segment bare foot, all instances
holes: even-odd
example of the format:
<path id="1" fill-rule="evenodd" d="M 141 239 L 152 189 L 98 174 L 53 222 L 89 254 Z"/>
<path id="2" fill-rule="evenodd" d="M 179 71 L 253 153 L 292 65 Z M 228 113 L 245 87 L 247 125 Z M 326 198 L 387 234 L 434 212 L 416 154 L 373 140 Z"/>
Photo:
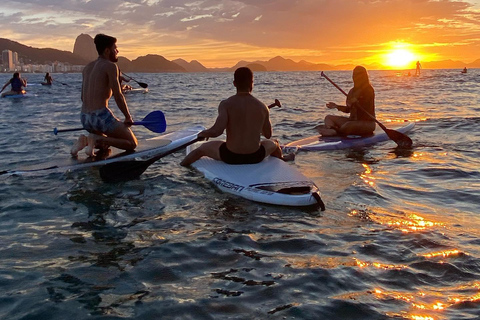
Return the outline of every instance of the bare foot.
<path id="1" fill-rule="evenodd" d="M 88 145 L 86 149 L 85 148 L 85 153 L 86 153 L 88 157 L 94 157 L 95 155 L 95 149 L 97 141 L 100 137 L 101 136 L 91 133 L 90 133 L 87 139 L 88 141 Z"/>
<path id="2" fill-rule="evenodd" d="M 86 147 L 88 144 L 88 140 L 86 136 L 82 134 L 81 134 L 78 139 L 74 144 L 72 147 L 70 152 L 71 152 L 72 157 L 77 157 L 79 151 Z"/>
<path id="3" fill-rule="evenodd" d="M 332 128 L 319 128 L 317 131 L 323 136 L 337 136 L 338 134 L 336 130 Z"/>
<path id="4" fill-rule="evenodd" d="M 282 160 L 287 162 L 290 161 L 294 161 L 295 157 L 295 153 L 289 153 L 287 154 L 286 154 L 282 156 Z"/>
<path id="5" fill-rule="evenodd" d="M 316 126 L 315 125 L 314 130 L 317 130 L 315 131 L 320 132 L 318 131 L 322 129 L 326 129 L 326 128 L 324 124 L 320 124 Z"/>

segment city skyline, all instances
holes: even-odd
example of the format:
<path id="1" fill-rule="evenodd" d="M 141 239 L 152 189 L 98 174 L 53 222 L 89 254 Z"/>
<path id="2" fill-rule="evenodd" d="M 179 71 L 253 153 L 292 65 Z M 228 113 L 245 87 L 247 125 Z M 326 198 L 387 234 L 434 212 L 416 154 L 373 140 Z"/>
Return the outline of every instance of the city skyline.
<path id="1" fill-rule="evenodd" d="M 181 58 L 188 61 L 197 60 L 208 68 L 231 66 L 240 60 L 266 60 L 278 56 L 298 61 L 305 60 L 313 63 L 342 64 L 381 64 L 389 68 L 410 67 L 415 60 L 428 61 L 456 60 L 470 63 L 476 60 L 480 47 L 479 26 L 480 0 L 443 1 L 423 0 L 410 1 L 398 0 L 368 1 L 340 0 L 308 1 L 267 0 L 257 3 L 249 1 L 155 1 L 150 0 L 130 2 L 114 0 L 108 2 L 90 1 L 57 3 L 49 0 L 40 3 L 28 0 L 20 2 L 7 0 L 1 4 L 0 23 L 4 37 L 34 47 L 73 51 L 74 39 L 81 33 L 91 34 L 104 33 L 117 37 L 120 55 L 132 59 L 151 53 L 159 54 L 170 60 Z"/>

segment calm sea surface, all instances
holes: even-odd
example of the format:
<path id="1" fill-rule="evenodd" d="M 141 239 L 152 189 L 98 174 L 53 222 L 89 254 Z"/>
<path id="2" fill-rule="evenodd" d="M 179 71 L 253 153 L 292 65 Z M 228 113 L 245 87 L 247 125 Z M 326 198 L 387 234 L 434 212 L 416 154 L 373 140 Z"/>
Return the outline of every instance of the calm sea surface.
<path id="1" fill-rule="evenodd" d="M 377 319 L 479 319 L 480 309 L 480 70 L 471 69 L 466 75 L 457 70 L 423 70 L 421 77 L 408 77 L 405 72 L 369 71 L 376 93 L 377 117 L 382 122 L 408 119 L 418 123 L 409 135 L 415 143 L 412 151 L 400 151 L 392 141 L 362 149 L 322 152 L 299 152 L 293 165 L 318 184 L 327 208 L 324 212 L 308 209 L 263 205 L 222 193 L 193 169 L 179 166 L 183 152 L 173 154 L 152 165 L 139 179 L 119 184 L 103 184 L 96 169 L 42 176 L 0 176 L 0 319 Z M 18 99 L 0 99 L 0 170 L 11 170 L 68 156 L 69 149 L 79 132 L 52 135 L 53 128 L 78 127 L 79 121 L 81 74 L 53 74 L 56 84 L 50 88 L 37 85 L 28 87 L 29 97 Z M 202 74 L 130 74 L 138 80 L 149 84 L 150 93 L 126 96 L 133 118 L 139 120 L 152 110 L 164 110 L 170 131 L 197 124 L 212 126 L 220 100 L 234 94 L 231 72 Z M 324 105 L 329 101 L 344 103 L 344 96 L 316 72 L 256 73 L 254 94 L 268 105 L 278 98 L 284 107 L 271 109 L 274 137 L 285 143 L 316 134 L 313 129 L 329 111 Z M 352 86 L 351 71 L 326 73 L 346 91 Z M 142 127 L 134 127 L 138 138 L 153 137 L 153 133 Z M 42 82 L 43 74 L 24 74 L 31 84 Z M 10 74 L 0 74 L 1 84 L 10 79 Z"/>

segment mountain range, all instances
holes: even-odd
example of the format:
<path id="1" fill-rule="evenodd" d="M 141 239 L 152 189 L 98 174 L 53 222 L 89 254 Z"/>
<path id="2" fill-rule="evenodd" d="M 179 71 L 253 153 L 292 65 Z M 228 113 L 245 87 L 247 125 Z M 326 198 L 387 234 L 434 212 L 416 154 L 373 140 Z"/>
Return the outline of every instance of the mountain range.
<path id="1" fill-rule="evenodd" d="M 254 71 L 306 71 L 351 70 L 356 66 L 352 64 L 334 65 L 313 63 L 303 60 L 298 62 L 278 56 L 266 61 L 240 61 L 232 67 L 222 68 L 207 68 L 197 61 L 193 60 L 189 62 L 182 59 L 178 59 L 171 61 L 158 54 L 149 54 L 132 60 L 123 57 L 119 57 L 118 65 L 121 70 L 127 72 L 142 72 L 149 73 L 172 72 L 204 72 L 233 71 L 239 67 L 248 66 Z M 74 65 L 85 65 L 89 62 L 95 60 L 97 56 L 93 39 L 90 35 L 85 34 L 81 34 L 75 40 L 73 52 L 65 51 L 49 48 L 36 48 L 24 45 L 8 39 L 0 38 L 0 51 L 6 50 L 10 50 L 18 53 L 18 57 L 26 64 L 48 64 L 56 61 L 67 63 Z M 471 63 L 450 60 L 431 62 L 423 62 L 422 67 L 426 69 L 452 68 L 457 69 L 466 67 L 469 68 L 480 68 L 480 58 Z M 384 69 L 383 65 L 377 64 L 364 65 L 368 70 Z"/>

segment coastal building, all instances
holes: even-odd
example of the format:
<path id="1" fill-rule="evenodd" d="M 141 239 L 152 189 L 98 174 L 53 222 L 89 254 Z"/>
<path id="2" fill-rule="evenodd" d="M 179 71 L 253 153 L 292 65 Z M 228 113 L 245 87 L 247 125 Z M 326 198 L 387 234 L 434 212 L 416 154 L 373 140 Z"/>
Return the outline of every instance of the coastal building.
<path id="1" fill-rule="evenodd" d="M 18 56 L 17 52 L 14 52 L 10 50 L 3 50 L 2 53 L 2 71 L 7 72 L 15 71 L 16 65 L 18 62 Z"/>

